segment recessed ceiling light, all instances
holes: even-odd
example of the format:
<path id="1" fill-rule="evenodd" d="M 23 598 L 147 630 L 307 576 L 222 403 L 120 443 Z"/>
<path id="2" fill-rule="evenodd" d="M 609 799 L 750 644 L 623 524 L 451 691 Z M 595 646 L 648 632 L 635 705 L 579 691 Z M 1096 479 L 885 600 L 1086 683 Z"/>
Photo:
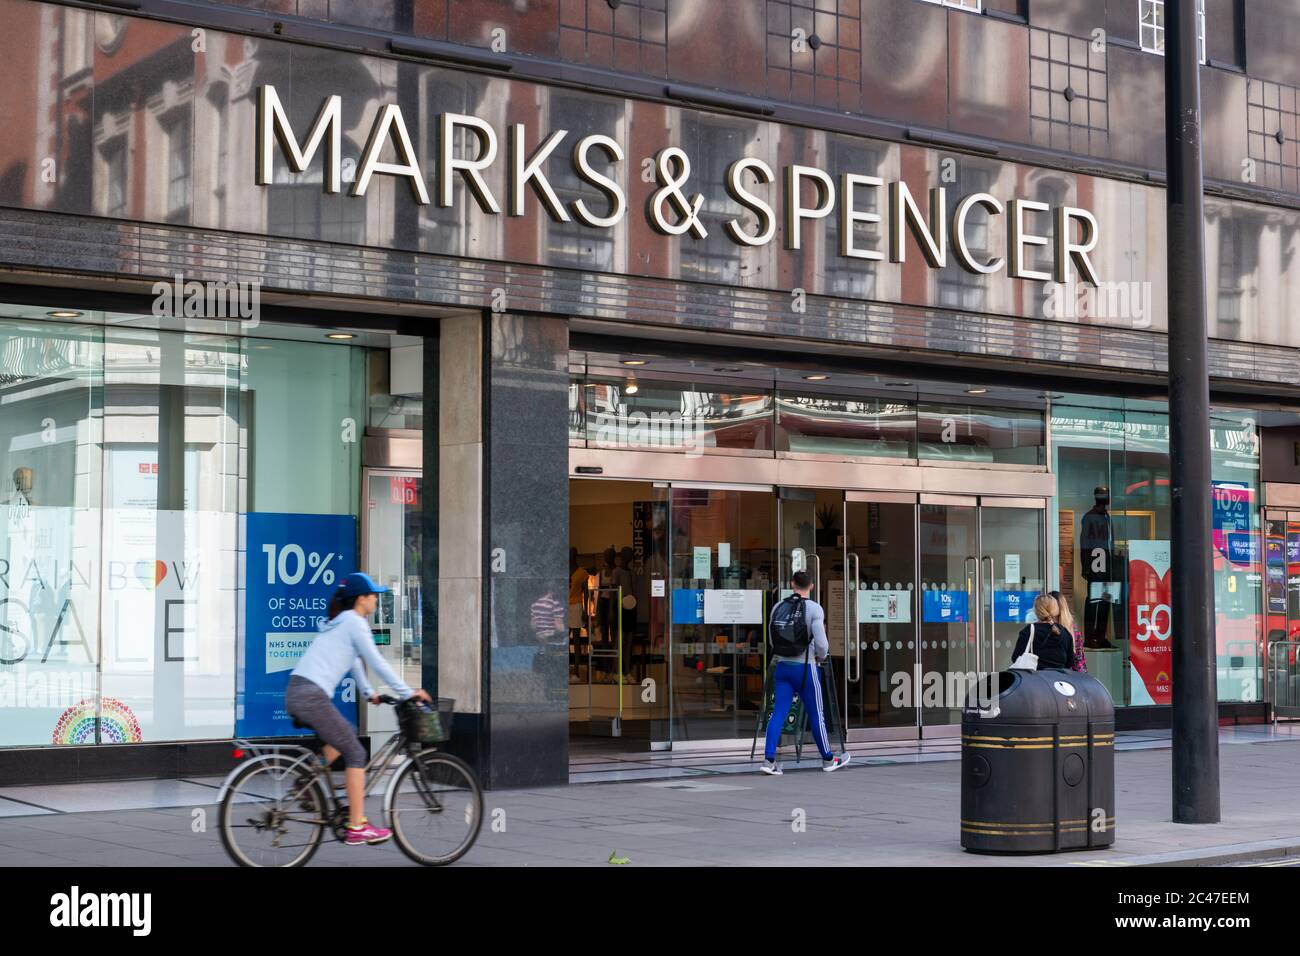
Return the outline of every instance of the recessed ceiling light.
<path id="1" fill-rule="evenodd" d="M 334 340 L 350 340 L 356 337 L 351 333 L 336 332 L 334 333 L 327 333 L 326 338 Z"/>
<path id="2" fill-rule="evenodd" d="M 641 366 L 647 364 L 646 360 L 634 359 L 622 360 L 621 364 L 628 366 Z"/>
<path id="3" fill-rule="evenodd" d="M 269 350 L 273 347 L 268 344 L 254 344 L 252 347 L 257 350 Z"/>
<path id="4" fill-rule="evenodd" d="M 883 383 L 888 387 L 909 388 L 913 387 L 913 383 L 902 381 L 894 381 Z"/>
<path id="5" fill-rule="evenodd" d="M 830 375 L 824 374 L 810 374 L 802 376 L 804 379 L 810 381 L 822 381 L 828 379 Z"/>
<path id="6" fill-rule="evenodd" d="M 47 312 L 48 316 L 56 318 L 73 318 L 80 317 L 84 314 L 80 311 L 70 310 L 54 310 Z"/>
<path id="7" fill-rule="evenodd" d="M 987 388 L 972 388 L 966 389 L 966 393 L 972 395 L 982 395 L 987 393 Z"/>
<path id="8" fill-rule="evenodd" d="M 739 367 L 716 367 L 713 371 L 723 373 L 738 373 L 743 371 L 743 368 Z"/>
<path id="9" fill-rule="evenodd" d="M 629 382 L 625 387 L 625 393 L 631 395 L 636 394 L 639 390 L 639 386 L 634 382 Z"/>

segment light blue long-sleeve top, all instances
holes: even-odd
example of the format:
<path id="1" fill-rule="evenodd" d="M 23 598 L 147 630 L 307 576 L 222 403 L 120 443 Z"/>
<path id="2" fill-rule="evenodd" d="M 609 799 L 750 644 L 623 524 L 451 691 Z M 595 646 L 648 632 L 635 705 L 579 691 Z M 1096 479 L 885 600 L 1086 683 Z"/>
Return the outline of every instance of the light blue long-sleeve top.
<path id="1" fill-rule="evenodd" d="M 374 694 L 362 663 L 366 664 L 403 700 L 413 696 L 413 690 L 403 682 L 377 651 L 369 625 L 362 616 L 349 608 L 321 625 L 319 634 L 305 652 L 291 673 L 311 681 L 332 696 L 345 674 L 350 670 L 362 695 L 367 698 Z"/>

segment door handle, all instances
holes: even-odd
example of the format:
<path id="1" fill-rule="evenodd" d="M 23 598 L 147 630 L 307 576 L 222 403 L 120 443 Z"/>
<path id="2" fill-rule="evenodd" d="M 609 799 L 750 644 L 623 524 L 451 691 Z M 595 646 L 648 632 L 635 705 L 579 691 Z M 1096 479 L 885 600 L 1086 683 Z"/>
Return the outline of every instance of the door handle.
<path id="1" fill-rule="evenodd" d="M 993 557 L 989 555 L 984 555 L 981 561 L 981 570 L 983 570 L 983 562 L 988 562 L 988 576 L 985 584 L 981 589 L 981 601 L 983 602 L 986 590 L 988 595 L 987 607 L 982 609 L 986 611 L 988 629 L 985 638 L 988 645 L 989 659 L 987 671 L 992 671 L 996 663 L 996 655 L 994 613 L 995 600 L 994 589 L 994 579 L 995 565 Z"/>
<path id="2" fill-rule="evenodd" d="M 978 673 L 982 668 L 981 640 L 982 622 L 976 612 L 975 591 L 978 587 L 978 580 L 980 572 L 978 560 L 973 556 L 967 556 L 964 561 L 964 568 L 966 576 L 966 591 L 968 598 L 968 618 L 967 629 L 968 635 L 971 621 L 975 626 L 975 669 Z"/>
<path id="3" fill-rule="evenodd" d="M 846 653 L 846 670 L 848 682 L 855 683 L 861 679 L 861 657 L 858 591 L 860 584 L 860 557 L 855 553 L 851 553 L 849 557 L 852 570 L 852 612 L 848 610 L 848 593 L 846 588 L 846 626 L 850 616 L 853 622 L 847 636 L 852 642 L 851 648 L 852 654 Z M 855 664 L 854 668 L 849 667 L 850 662 Z M 850 650 L 850 646 L 846 646 L 846 652 Z"/>

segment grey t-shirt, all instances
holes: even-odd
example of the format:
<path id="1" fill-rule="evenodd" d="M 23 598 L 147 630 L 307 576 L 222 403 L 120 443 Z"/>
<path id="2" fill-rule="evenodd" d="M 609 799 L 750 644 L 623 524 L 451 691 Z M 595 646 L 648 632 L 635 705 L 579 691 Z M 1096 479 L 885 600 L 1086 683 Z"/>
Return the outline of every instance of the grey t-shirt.
<path id="1" fill-rule="evenodd" d="M 829 644 L 825 628 L 825 614 L 823 608 L 815 601 L 810 598 L 805 598 L 802 603 L 807 626 L 812 639 L 810 646 L 812 651 L 807 657 L 808 662 L 813 664 L 829 655 Z M 785 657 L 773 654 L 773 659 L 778 662 L 804 663 L 806 657 L 801 654 L 794 657 Z"/>

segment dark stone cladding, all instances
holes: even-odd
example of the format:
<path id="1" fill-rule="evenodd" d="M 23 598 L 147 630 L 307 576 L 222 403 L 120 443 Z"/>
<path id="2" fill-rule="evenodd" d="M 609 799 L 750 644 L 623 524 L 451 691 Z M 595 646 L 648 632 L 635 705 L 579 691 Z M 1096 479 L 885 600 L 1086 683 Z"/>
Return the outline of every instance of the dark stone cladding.
<path id="1" fill-rule="evenodd" d="M 808 295 L 805 312 L 797 313 L 787 292 L 608 274 L 178 227 L 0 208 L 0 267 L 51 272 L 50 285 L 68 285 L 78 272 L 149 281 L 183 273 L 187 280 L 259 280 L 264 292 L 296 292 L 394 302 L 489 309 L 497 289 L 505 290 L 509 311 L 612 320 L 636 326 L 747 334 L 753 336 L 908 351 L 909 356 L 983 357 L 989 365 L 1006 360 L 1097 369 L 1127 375 L 1163 376 L 1167 366 L 1166 338 L 1163 332 L 959 312 Z M 1232 384 L 1297 388 L 1297 351 L 1287 347 L 1211 340 L 1210 376 Z"/>

